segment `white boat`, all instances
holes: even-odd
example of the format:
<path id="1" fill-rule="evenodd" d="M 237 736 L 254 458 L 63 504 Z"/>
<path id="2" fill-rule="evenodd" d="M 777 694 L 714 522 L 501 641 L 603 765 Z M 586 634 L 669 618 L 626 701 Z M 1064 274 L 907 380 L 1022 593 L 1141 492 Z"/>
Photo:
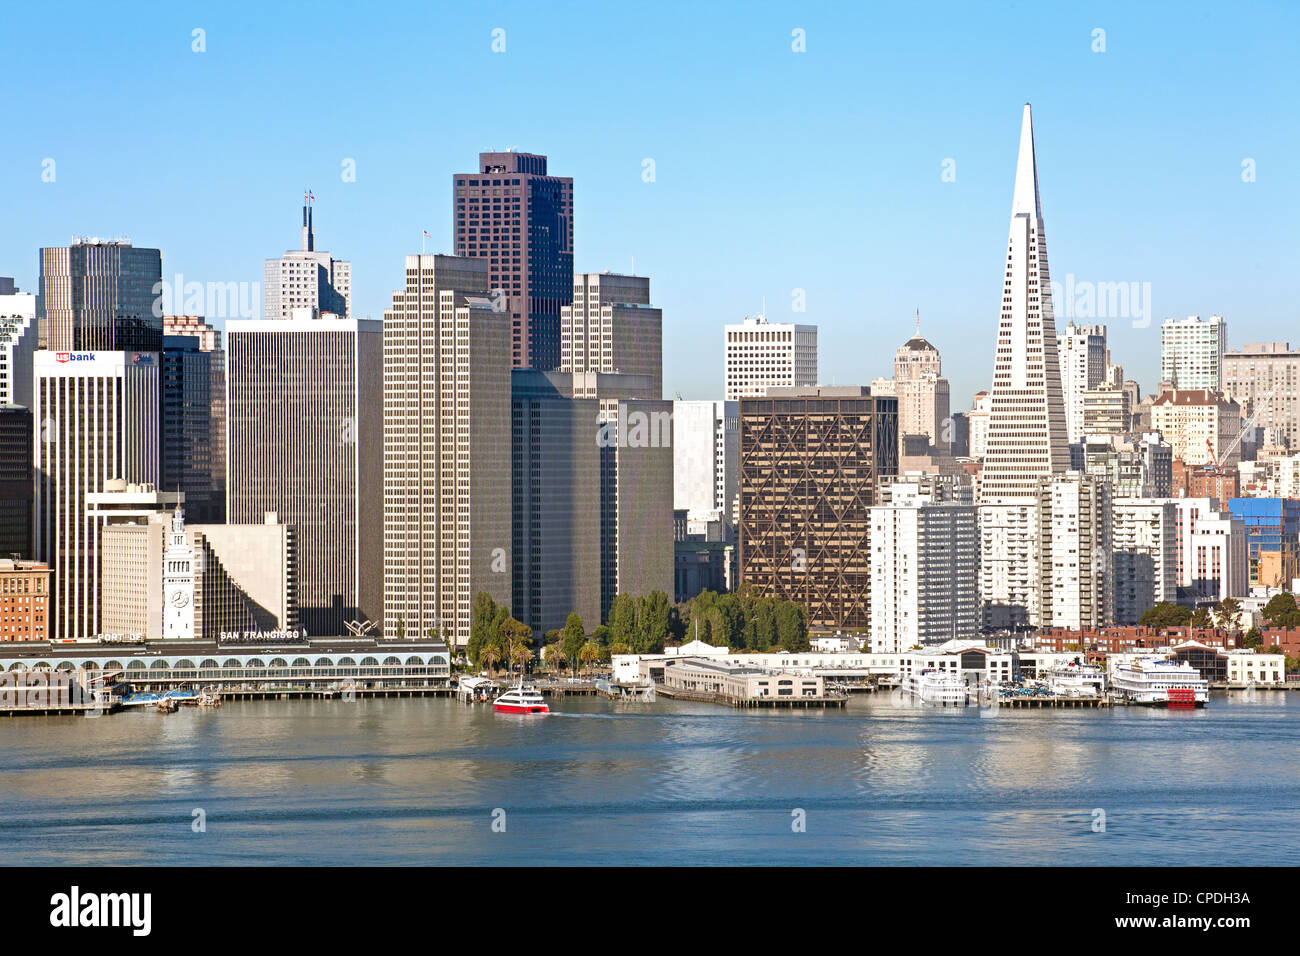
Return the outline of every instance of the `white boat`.
<path id="1" fill-rule="evenodd" d="M 901 686 L 903 691 L 925 704 L 929 704 L 961 706 L 967 704 L 968 694 L 966 685 L 957 677 L 930 668 L 916 673 L 911 673 L 904 677 Z"/>
<path id="2" fill-rule="evenodd" d="M 1208 683 L 1191 664 L 1151 657 L 1146 657 L 1117 667 L 1111 685 L 1114 692 L 1123 699 L 1138 704 L 1183 707 L 1204 706 L 1208 698 Z"/>
<path id="3" fill-rule="evenodd" d="M 1082 663 L 1076 660 L 1066 664 L 1059 664 L 1051 668 L 1048 673 L 1048 687 L 1055 696 L 1075 697 L 1101 697 L 1105 688 L 1105 677 L 1103 669 L 1097 665 Z"/>
<path id="4" fill-rule="evenodd" d="M 502 713 L 537 715 L 549 714 L 549 709 L 542 696 L 534 684 L 522 680 L 513 687 L 495 699 L 493 703 L 494 712 Z"/>

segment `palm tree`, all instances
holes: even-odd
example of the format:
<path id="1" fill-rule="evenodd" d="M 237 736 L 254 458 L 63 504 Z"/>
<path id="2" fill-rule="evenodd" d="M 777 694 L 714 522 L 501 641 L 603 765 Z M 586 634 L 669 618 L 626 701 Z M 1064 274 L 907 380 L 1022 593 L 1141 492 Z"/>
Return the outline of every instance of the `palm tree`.
<path id="1" fill-rule="evenodd" d="M 589 643 L 582 646 L 579 652 L 579 661 L 584 664 L 589 664 L 599 659 L 600 655 L 599 649 L 596 644 Z"/>
<path id="2" fill-rule="evenodd" d="M 511 658 L 513 662 L 518 664 L 520 669 L 520 677 L 523 678 L 525 665 L 532 658 L 532 652 L 523 641 L 519 641 L 513 644 L 511 651 Z"/>
<path id="3" fill-rule="evenodd" d="M 490 676 L 494 674 L 495 665 L 501 657 L 496 647 L 492 645 L 489 645 L 480 652 L 480 660 L 489 671 Z"/>
<path id="4" fill-rule="evenodd" d="M 565 663 L 562 642 L 558 641 L 546 647 L 546 663 L 558 674 L 563 663 Z"/>

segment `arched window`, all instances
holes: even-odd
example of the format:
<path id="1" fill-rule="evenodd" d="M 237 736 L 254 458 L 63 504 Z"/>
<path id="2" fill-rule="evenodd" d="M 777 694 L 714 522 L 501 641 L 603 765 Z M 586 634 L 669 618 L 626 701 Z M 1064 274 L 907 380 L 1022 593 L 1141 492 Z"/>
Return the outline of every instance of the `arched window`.
<path id="1" fill-rule="evenodd" d="M 309 660 L 305 658 L 300 657 L 293 660 L 293 667 L 310 667 L 311 665 Z"/>
<path id="2" fill-rule="evenodd" d="M 108 660 L 103 666 L 105 670 L 121 670 L 123 666 L 118 660 Z"/>
<path id="3" fill-rule="evenodd" d="M 182 669 L 195 669 L 195 666 L 192 660 L 188 659 L 181 659 L 174 664 L 174 668 L 179 670 Z"/>
<path id="4" fill-rule="evenodd" d="M 149 666 L 149 671 L 158 671 L 171 669 L 168 663 L 165 659 L 158 659 Z"/>
<path id="5" fill-rule="evenodd" d="M 208 658 L 202 661 L 200 665 L 200 669 L 215 669 L 219 667 L 218 663 L 216 660 Z"/>
<path id="6" fill-rule="evenodd" d="M 242 667 L 241 662 L 237 659 L 232 658 L 225 661 L 222 666 L 225 669 L 237 669 Z"/>
<path id="7" fill-rule="evenodd" d="M 383 662 L 385 666 L 391 666 L 395 665 L 400 666 L 402 662 L 400 659 L 394 656 L 388 656 Z"/>
<path id="8" fill-rule="evenodd" d="M 416 656 L 412 656 L 407 659 L 405 663 L 409 666 L 416 665 L 420 665 L 424 663 L 424 662 L 420 657 Z"/>
<path id="9" fill-rule="evenodd" d="M 378 666 L 378 660 L 373 657 L 364 657 L 361 662 L 361 666 Z"/>

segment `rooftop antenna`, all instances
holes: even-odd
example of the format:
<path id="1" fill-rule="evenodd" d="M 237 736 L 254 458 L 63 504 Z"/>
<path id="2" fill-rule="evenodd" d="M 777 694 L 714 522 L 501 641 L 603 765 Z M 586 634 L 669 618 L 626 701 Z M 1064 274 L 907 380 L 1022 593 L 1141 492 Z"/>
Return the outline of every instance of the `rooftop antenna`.
<path id="1" fill-rule="evenodd" d="M 919 338 L 919 327 L 920 323 L 919 312 L 919 306 L 916 311 L 916 334 Z"/>

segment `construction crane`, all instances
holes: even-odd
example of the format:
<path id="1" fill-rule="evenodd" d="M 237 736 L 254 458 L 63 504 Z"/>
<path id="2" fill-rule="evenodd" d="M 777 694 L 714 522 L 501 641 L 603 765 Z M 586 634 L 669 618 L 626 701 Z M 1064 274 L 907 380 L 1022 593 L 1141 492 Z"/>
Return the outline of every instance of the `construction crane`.
<path id="1" fill-rule="evenodd" d="M 1211 469 L 1215 473 L 1222 473 L 1222 467 L 1212 443 L 1210 439 L 1206 438 L 1206 445 L 1213 468 Z"/>

